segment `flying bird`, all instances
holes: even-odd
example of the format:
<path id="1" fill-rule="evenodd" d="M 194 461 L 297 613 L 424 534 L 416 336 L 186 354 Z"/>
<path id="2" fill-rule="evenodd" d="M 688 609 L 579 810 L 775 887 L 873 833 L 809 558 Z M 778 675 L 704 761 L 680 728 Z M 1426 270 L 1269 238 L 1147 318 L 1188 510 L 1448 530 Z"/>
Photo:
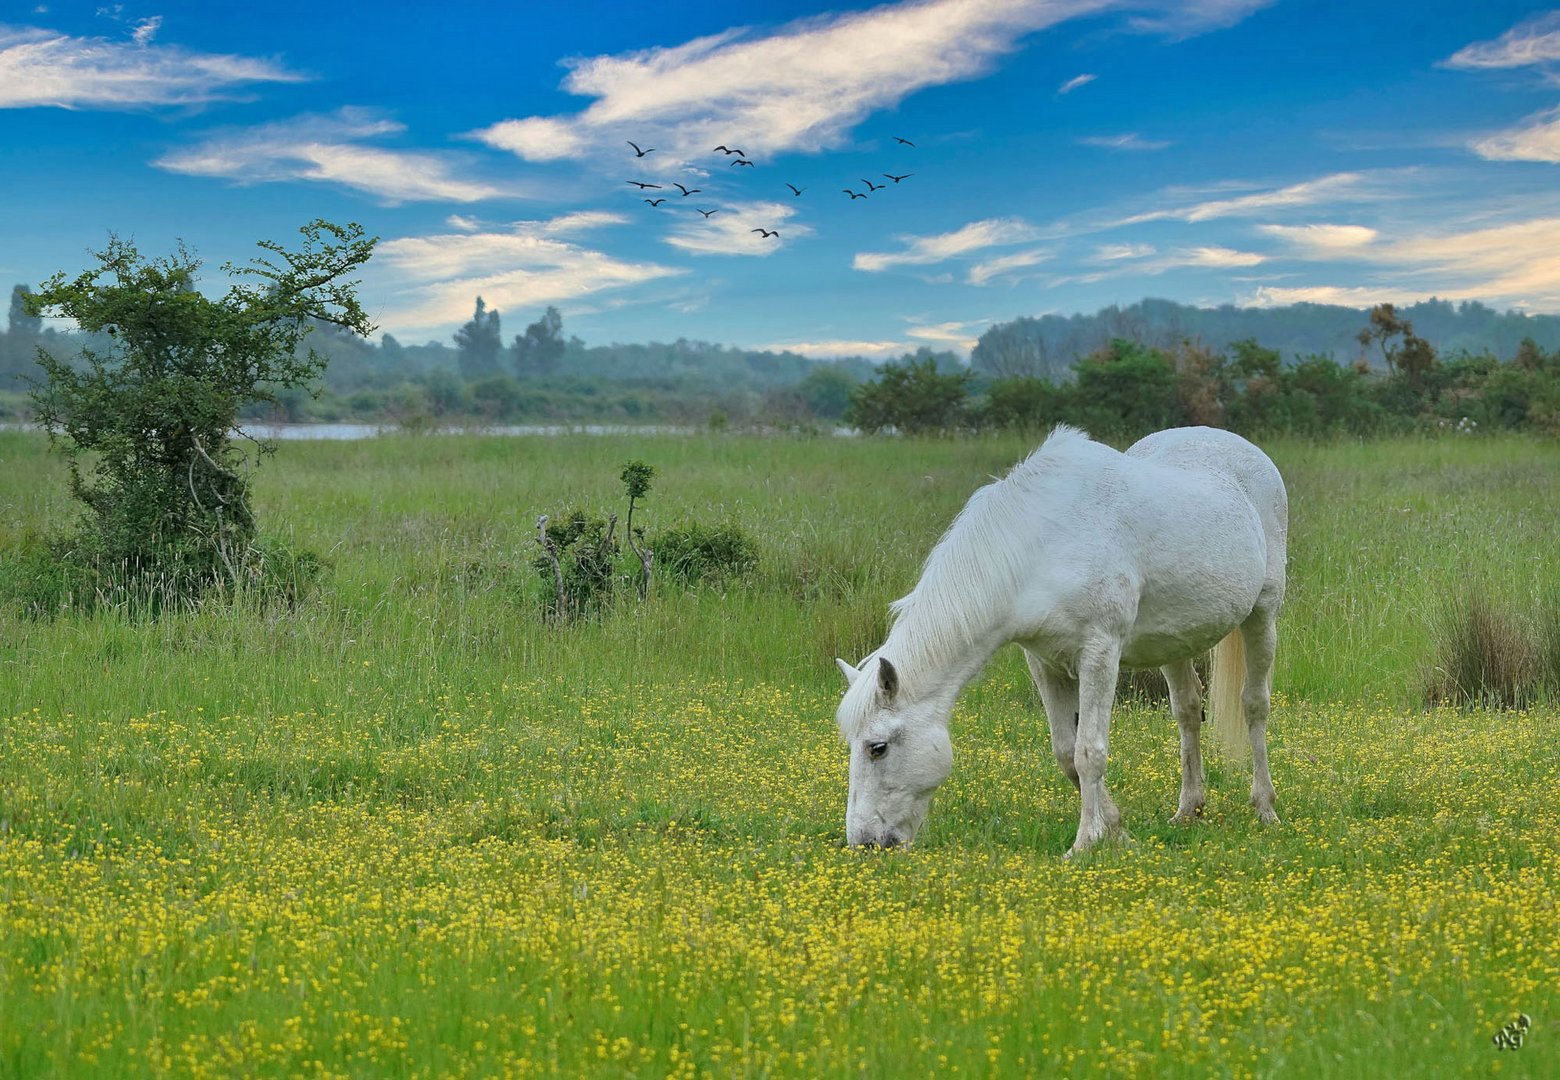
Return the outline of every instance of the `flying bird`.
<path id="1" fill-rule="evenodd" d="M 703 189 L 689 189 L 679 183 L 674 182 L 673 186 L 677 187 L 681 192 L 683 197 L 699 192 Z"/>
<path id="2" fill-rule="evenodd" d="M 896 184 L 909 177 L 915 174 L 909 174 L 897 175 L 884 173 L 883 175 L 891 180 Z"/>
<path id="3" fill-rule="evenodd" d="M 635 186 L 642 190 L 647 189 L 662 189 L 661 185 L 651 183 L 629 180 L 627 183 Z"/>
<path id="4" fill-rule="evenodd" d="M 850 196 L 852 200 L 857 199 L 863 199 L 868 196 L 865 194 L 859 194 L 849 189 L 842 189 L 846 194 Z"/>
<path id="5" fill-rule="evenodd" d="M 799 188 L 787 181 L 785 185 L 793 192 L 793 196 L 799 196 L 805 189 Z"/>
<path id="6" fill-rule="evenodd" d="M 719 208 L 710 210 L 706 210 L 699 208 L 695 208 L 706 220 L 715 213 L 719 212 Z"/>
<path id="7" fill-rule="evenodd" d="M 768 230 L 761 228 L 750 229 L 750 232 L 755 232 L 761 234 L 761 238 L 778 237 L 779 235 L 778 230 Z"/>
<path id="8" fill-rule="evenodd" d="M 662 203 L 666 201 L 665 197 L 661 198 L 651 199 L 647 198 L 643 200 L 653 207 L 657 207 Z"/>
<path id="9" fill-rule="evenodd" d="M 641 149 L 637 144 L 630 140 L 624 140 L 636 151 L 636 157 L 642 158 L 651 152 L 654 152 L 655 148 Z"/>
<path id="10" fill-rule="evenodd" d="M 728 155 L 736 155 L 739 157 L 746 157 L 745 152 L 739 149 L 733 149 L 721 145 L 714 148 L 711 152 L 722 152 Z"/>
<path id="11" fill-rule="evenodd" d="M 731 166 L 753 166 L 754 162 L 739 157 L 737 160 L 730 163 Z"/>
<path id="12" fill-rule="evenodd" d="M 909 140 L 896 136 L 894 138 L 896 142 L 914 148 L 915 144 Z"/>
<path id="13" fill-rule="evenodd" d="M 875 185 L 869 180 L 863 178 L 862 182 L 866 184 L 869 192 L 882 189 L 884 185 Z"/>

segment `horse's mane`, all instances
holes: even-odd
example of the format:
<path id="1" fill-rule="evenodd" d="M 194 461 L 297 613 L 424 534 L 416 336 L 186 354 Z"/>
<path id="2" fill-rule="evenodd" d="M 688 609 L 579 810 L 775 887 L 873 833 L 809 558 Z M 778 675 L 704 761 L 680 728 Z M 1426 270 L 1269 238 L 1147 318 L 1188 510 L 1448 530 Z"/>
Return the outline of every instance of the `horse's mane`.
<path id="1" fill-rule="evenodd" d="M 930 552 L 917 585 L 909 594 L 891 603 L 892 630 L 881 651 L 911 676 L 929 666 L 939 668 L 949 659 L 969 650 L 990 621 L 992 609 L 1017 593 L 1025 566 L 1023 540 L 1032 539 L 1035 525 L 1046 517 L 1045 486 L 1059 476 L 1075 476 L 1084 459 L 1101 449 L 1082 430 L 1059 424 L 1035 451 L 1003 477 L 977 490 Z"/>

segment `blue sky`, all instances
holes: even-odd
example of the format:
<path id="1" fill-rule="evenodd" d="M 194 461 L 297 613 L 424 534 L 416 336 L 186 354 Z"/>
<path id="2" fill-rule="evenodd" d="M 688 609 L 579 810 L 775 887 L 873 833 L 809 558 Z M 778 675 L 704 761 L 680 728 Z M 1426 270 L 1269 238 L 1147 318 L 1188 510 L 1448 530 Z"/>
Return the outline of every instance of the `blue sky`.
<path id="1" fill-rule="evenodd" d="M 1501 308 L 1560 313 L 1560 9 L 1525 3 L 1202 0 L 1132 3 L 1097 0 L 925 0 L 917 3 L 721 2 L 511 4 L 50 2 L 0 6 L 0 284 L 35 283 L 56 271 L 81 271 L 112 231 L 159 255 L 183 240 L 213 268 L 252 257 L 256 239 L 287 240 L 306 219 L 355 220 L 383 239 L 360 293 L 380 327 L 408 343 L 450 336 L 482 294 L 511 338 L 551 304 L 586 342 L 701 339 L 759 348 L 890 357 L 922 345 L 965 351 L 989 324 L 1022 315 L 1079 312 L 1153 296 L 1206 305 L 1477 299 Z M 712 148 L 742 148 L 750 167 Z"/>

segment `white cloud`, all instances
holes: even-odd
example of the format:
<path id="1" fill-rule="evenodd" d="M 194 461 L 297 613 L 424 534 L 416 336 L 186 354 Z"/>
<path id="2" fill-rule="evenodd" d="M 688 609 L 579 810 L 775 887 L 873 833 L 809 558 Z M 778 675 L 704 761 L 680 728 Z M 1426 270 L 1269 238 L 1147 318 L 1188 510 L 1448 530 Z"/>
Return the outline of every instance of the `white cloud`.
<path id="1" fill-rule="evenodd" d="M 1016 271 L 1035 266 L 1051 258 L 1050 252 L 1036 249 L 998 257 L 975 264 L 970 268 L 967 279 L 970 285 L 983 286 L 998 278 L 1014 276 Z"/>
<path id="2" fill-rule="evenodd" d="M 472 202 L 516 193 L 488 183 L 460 178 L 455 172 L 457 161 L 450 156 L 426 152 L 396 150 L 364 145 L 361 140 L 402 133 L 405 126 L 364 109 L 344 108 L 329 116 L 306 116 L 213 136 L 193 146 L 167 153 L 153 163 L 161 168 L 183 174 L 229 178 L 244 184 L 296 180 L 327 182 L 362 191 L 391 203 L 426 200 Z"/>
<path id="3" fill-rule="evenodd" d="M 530 160 L 590 157 L 621 148 L 623 138 L 657 147 L 657 154 L 638 163 L 649 170 L 664 169 L 681 157 L 706 156 L 716 144 L 739 145 L 761 161 L 784 151 L 816 152 L 842 145 L 851 129 L 875 112 L 895 106 L 920 89 L 983 77 L 1027 35 L 1064 21 L 1117 8 L 1117 0 L 920 0 L 801 20 L 767 33 L 738 28 L 670 47 L 569 60 L 563 89 L 594 100 L 586 109 L 572 115 L 507 119 L 473 134 L 479 139 Z M 1137 29 L 1179 34 L 1231 23 L 1267 0 L 1206 0 L 1190 4 L 1162 0 L 1154 5 L 1170 14 L 1134 24 Z"/>
<path id="4" fill-rule="evenodd" d="M 664 241 L 670 245 L 695 255 L 746 255 L 769 256 L 800 237 L 814 235 L 813 228 L 789 221 L 797 211 L 791 204 L 769 201 L 746 203 L 722 202 L 710 218 L 703 218 L 691 208 L 669 210 L 674 222 Z M 752 230 L 760 228 L 780 233 L 779 237 L 764 237 Z"/>
<path id="5" fill-rule="evenodd" d="M 685 271 L 651 262 L 631 262 L 561 239 L 563 233 L 606 224 L 609 215 L 569 215 L 548 221 L 520 221 L 504 230 L 397 238 L 379 243 L 374 267 L 389 278 L 393 298 L 382 320 L 397 333 L 450 329 L 469 318 L 475 296 L 482 295 L 489 307 L 504 311 L 530 311 L 681 274 Z"/>
<path id="6" fill-rule="evenodd" d="M 44 29 L 0 26 L 0 107 L 127 108 L 146 106 L 200 104 L 234 96 L 233 88 L 242 84 L 266 82 L 299 82 L 306 78 L 271 61 L 233 55 L 201 53 L 149 43 L 157 20 L 147 20 L 136 29 L 134 43 L 95 37 L 74 37 Z"/>
<path id="7" fill-rule="evenodd" d="M 1466 46 L 1444 62 L 1444 66 L 1465 69 L 1500 69 L 1543 64 L 1560 61 L 1560 11 L 1549 11 L 1521 22 L 1493 41 L 1479 42 Z"/>
<path id="8" fill-rule="evenodd" d="M 827 340 L 773 343 L 754 346 L 757 350 L 776 352 L 789 352 L 815 359 L 830 359 L 855 356 L 876 360 L 894 359 L 906 353 L 914 352 L 914 347 L 903 341 L 833 339 Z"/>
<path id="9" fill-rule="evenodd" d="M 976 345 L 980 334 L 988 324 L 959 321 L 928 325 L 912 325 L 906 332 L 907 336 L 918 341 L 928 342 L 935 346 L 952 346 L 967 353 Z M 980 330 L 972 329 L 978 326 Z"/>
<path id="10" fill-rule="evenodd" d="M 1057 91 L 1058 96 L 1067 94 L 1097 79 L 1097 75 L 1086 73 L 1074 77 L 1060 86 Z"/>
<path id="11" fill-rule="evenodd" d="M 1266 257 L 1257 253 L 1245 252 L 1218 246 L 1201 246 L 1177 251 L 1154 265 L 1155 272 L 1183 267 L 1230 268 L 1254 266 L 1264 262 Z"/>
<path id="12" fill-rule="evenodd" d="M 1530 161 L 1560 163 L 1560 109 L 1554 109 L 1529 118 L 1527 124 L 1473 141 L 1470 146 L 1475 153 L 1486 160 L 1505 161 Z"/>
<path id="13" fill-rule="evenodd" d="M 1095 261 L 1118 261 L 1132 259 L 1141 259 L 1149 257 L 1156 253 L 1156 249 L 1150 244 L 1117 243 L 1098 246 L 1093 257 Z"/>
<path id="14" fill-rule="evenodd" d="M 898 237 L 907 244 L 901 252 L 859 253 L 853 258 L 853 269 L 876 272 L 900 265 L 923 265 L 941 262 L 953 257 L 990 247 L 1030 242 L 1040 238 L 1039 230 L 1018 218 L 995 218 L 973 222 L 951 232 L 928 237 Z"/>
<path id="15" fill-rule="evenodd" d="M 1137 132 L 1111 136 L 1089 136 L 1078 139 L 1079 144 L 1108 149 L 1131 151 L 1153 151 L 1167 148 L 1173 144 L 1168 141 L 1143 139 Z"/>
<path id="16" fill-rule="evenodd" d="M 1346 258 L 1369 265 L 1373 274 L 1391 283 L 1350 286 L 1313 286 L 1259 289 L 1264 301 L 1278 304 L 1313 298 L 1316 302 L 1355 302 L 1351 300 L 1314 299 L 1325 295 L 1400 302 L 1436 295 L 1465 297 L 1529 310 L 1560 311 L 1560 261 L 1547 254 L 1560 249 L 1560 217 L 1513 221 L 1493 226 L 1413 233 L 1350 248 L 1336 248 L 1324 253 L 1331 259 Z"/>
<path id="17" fill-rule="evenodd" d="M 1352 252 L 1373 242 L 1378 235 L 1377 230 L 1364 226 L 1328 224 L 1311 224 L 1295 226 L 1270 224 L 1260 226 L 1258 230 L 1314 255 L 1326 256 L 1346 252 Z"/>
<path id="18" fill-rule="evenodd" d="M 145 19 L 138 23 L 133 31 L 132 36 L 135 44 L 143 47 L 150 45 L 161 26 L 163 21 L 163 16 L 155 16 Z"/>
<path id="19" fill-rule="evenodd" d="M 1204 200 L 1187 206 L 1152 211 L 1130 217 L 1116 224 L 1123 225 L 1170 219 L 1192 223 L 1226 217 L 1255 215 L 1276 209 L 1313 205 L 1346 196 L 1359 194 L 1367 179 L 1363 173 L 1342 172 L 1278 188 L 1230 198 Z"/>
<path id="20" fill-rule="evenodd" d="M 1387 286 L 1346 286 L 1318 285 L 1294 287 L 1259 286 L 1253 292 L 1239 296 L 1236 301 L 1240 306 L 1261 307 L 1282 307 L 1300 303 L 1365 308 L 1388 302 L 1399 305 L 1405 305 L 1432 298 L 1437 294 Z"/>
<path id="21" fill-rule="evenodd" d="M 1139 15 L 1130 19 L 1128 25 L 1133 29 L 1141 32 L 1165 34 L 1174 37 L 1183 37 L 1208 30 L 1221 29 L 1234 25 L 1255 11 L 1272 4 L 1276 0 L 1180 0 L 1180 2 L 1165 5 L 1165 10 L 1152 14 Z"/>

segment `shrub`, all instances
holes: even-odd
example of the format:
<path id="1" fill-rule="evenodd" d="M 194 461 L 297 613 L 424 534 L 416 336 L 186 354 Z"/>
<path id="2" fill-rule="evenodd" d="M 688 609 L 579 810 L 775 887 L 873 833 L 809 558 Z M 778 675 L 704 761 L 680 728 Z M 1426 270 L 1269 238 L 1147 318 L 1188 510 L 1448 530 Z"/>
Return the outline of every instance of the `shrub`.
<path id="1" fill-rule="evenodd" d="M 1545 696 L 1560 693 L 1560 614 L 1552 597 L 1539 620 L 1494 605 L 1486 596 L 1469 594 L 1444 607 L 1434 634 L 1435 662 L 1425 690 L 1428 701 L 1492 708 L 1524 708 Z"/>
<path id="2" fill-rule="evenodd" d="M 603 519 L 575 509 L 556 522 L 542 518 L 544 554 L 533 561 L 533 565 L 547 586 L 546 615 L 550 620 L 565 621 L 598 612 L 612 600 L 616 584 L 616 564 L 619 547 L 615 534 L 616 515 Z"/>
<path id="3" fill-rule="evenodd" d="M 892 429 L 908 435 L 953 431 L 965 423 L 971 376 L 969 371 L 939 372 L 936 357 L 927 356 L 920 359 L 907 357 L 903 363 L 886 363 L 880 370 L 878 379 L 854 387 L 844 419 L 865 434 L 875 434 Z"/>
<path id="4" fill-rule="evenodd" d="M 756 568 L 759 560 L 757 544 L 738 527 L 731 524 L 711 526 L 696 522 L 684 526 L 665 530 L 657 535 L 655 544 L 656 564 L 667 575 L 688 584 L 704 581 L 723 582 L 743 579 Z"/>

